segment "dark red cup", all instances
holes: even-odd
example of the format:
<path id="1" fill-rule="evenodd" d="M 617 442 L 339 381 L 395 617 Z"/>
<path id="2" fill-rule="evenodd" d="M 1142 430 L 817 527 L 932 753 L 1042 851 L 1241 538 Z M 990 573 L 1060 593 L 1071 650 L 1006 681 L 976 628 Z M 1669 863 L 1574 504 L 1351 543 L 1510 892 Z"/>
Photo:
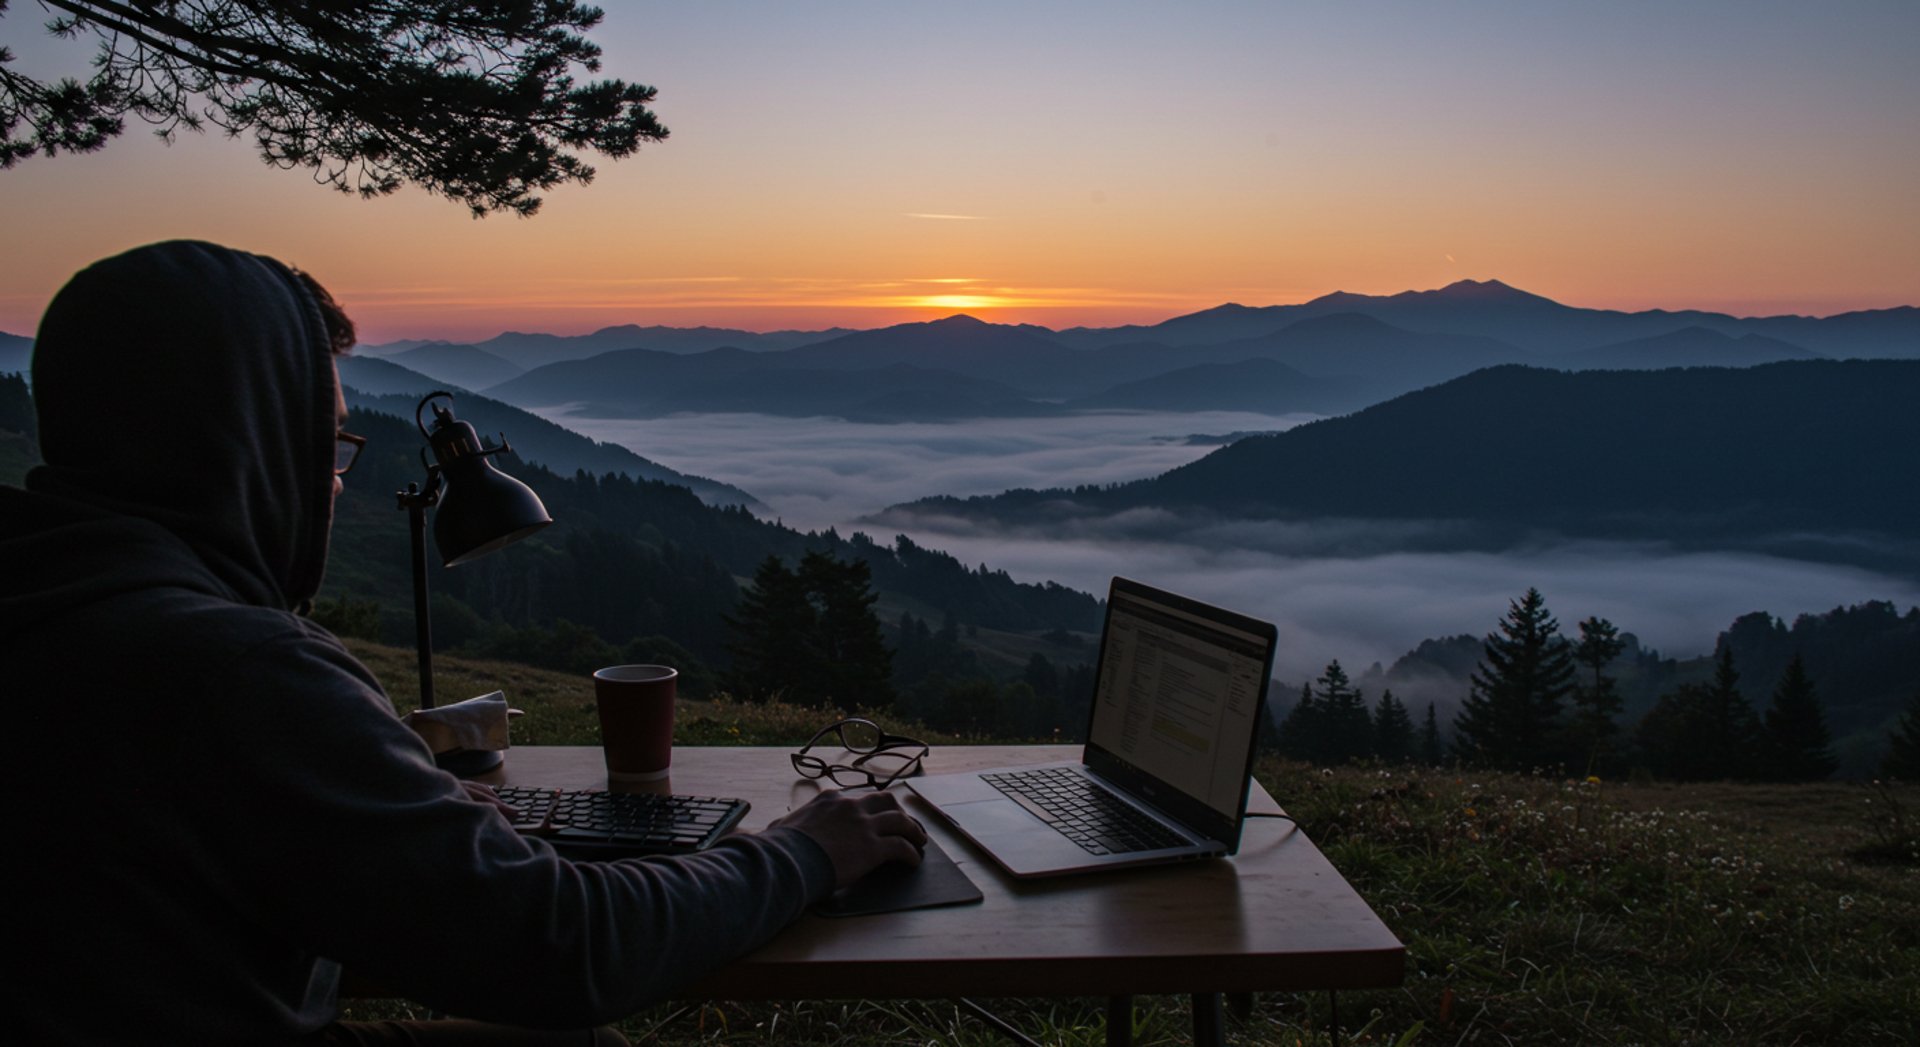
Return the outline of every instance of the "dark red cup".
<path id="1" fill-rule="evenodd" d="M 656 665 L 627 665 L 604 668 L 594 673 L 597 707 L 610 783 L 629 783 L 659 781 L 669 775 L 674 719 L 677 669 Z"/>

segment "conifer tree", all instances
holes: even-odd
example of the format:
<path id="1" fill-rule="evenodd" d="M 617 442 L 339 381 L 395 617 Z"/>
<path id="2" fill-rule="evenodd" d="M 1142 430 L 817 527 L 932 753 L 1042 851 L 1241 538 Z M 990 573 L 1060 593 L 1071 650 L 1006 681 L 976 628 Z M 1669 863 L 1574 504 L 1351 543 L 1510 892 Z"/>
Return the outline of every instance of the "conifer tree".
<path id="1" fill-rule="evenodd" d="M 1361 692 L 1355 688 L 1336 659 L 1330 663 L 1317 682 L 1316 698 L 1322 722 L 1322 750 L 1319 758 L 1327 763 L 1342 764 L 1366 758 L 1373 749 L 1373 726 Z"/>
<path id="2" fill-rule="evenodd" d="M 1765 735 L 1768 760 L 1767 776 L 1773 780 L 1794 782 L 1826 780 L 1837 768 L 1838 762 L 1831 750 L 1831 738 L 1814 683 L 1807 674 L 1801 657 L 1796 652 L 1777 684 L 1765 717 Z"/>
<path id="3" fill-rule="evenodd" d="M 812 643 L 817 614 L 798 575 L 771 554 L 758 567 L 753 583 L 742 590 L 732 614 L 723 618 L 736 637 L 728 646 L 734 661 L 727 685 L 741 698 L 757 701 L 786 694 L 804 702 L 813 695 L 800 697 L 794 688 L 815 677 L 821 660 Z"/>
<path id="4" fill-rule="evenodd" d="M 1910 782 L 1920 782 L 1920 691 L 1916 691 L 1890 735 L 1889 748 L 1881 764 L 1880 775 Z"/>
<path id="5" fill-rule="evenodd" d="M 1739 673 L 1735 670 L 1731 646 L 1722 645 L 1712 683 L 1696 692 L 1700 705 L 1699 751 L 1690 756 L 1697 764 L 1699 778 L 1744 780 L 1760 777 L 1759 757 L 1760 725 L 1751 705 L 1738 688 Z"/>
<path id="6" fill-rule="evenodd" d="M 808 552 L 797 570 L 789 570 L 777 556 L 769 556 L 758 568 L 753 584 L 741 592 L 733 614 L 724 619 L 736 637 L 729 646 L 735 664 L 728 683 L 743 697 L 757 700 L 778 694 L 800 705 L 819 706 L 831 703 L 844 708 L 884 708 L 893 702 L 891 650 L 887 647 L 872 609 L 877 597 L 871 590 L 869 567 L 862 561 L 841 562 L 824 553 Z"/>
<path id="7" fill-rule="evenodd" d="M 1591 674 L 1589 680 L 1575 686 L 1572 693 L 1573 715 L 1570 727 L 1572 736 L 1571 756 L 1584 762 L 1585 774 L 1595 774 L 1611 755 L 1612 741 L 1619 729 L 1616 720 L 1622 710 L 1622 701 L 1612 677 L 1606 673 L 1606 667 L 1626 648 L 1616 627 L 1606 619 L 1590 617 L 1579 623 L 1580 640 L 1573 646 L 1572 657 Z"/>
<path id="8" fill-rule="evenodd" d="M 822 662 L 822 691 L 842 708 L 880 709 L 892 705 L 891 666 L 892 653 L 886 646 L 877 617 L 872 609 L 878 598 L 872 589 L 870 567 L 860 560 L 842 562 L 823 552 L 807 552 L 797 574 L 816 610 L 814 643 Z"/>
<path id="9" fill-rule="evenodd" d="M 1638 751 L 1637 758 L 1659 778 L 1682 781 L 1702 780 L 1705 775 L 1700 755 L 1709 748 L 1703 711 L 1709 703 L 1704 696 L 1705 686 L 1697 683 L 1687 683 L 1661 695 L 1654 706 L 1635 727 L 1634 741 Z"/>
<path id="10" fill-rule="evenodd" d="M 1554 762 L 1560 758 L 1555 745 L 1561 725 L 1561 704 L 1571 689 L 1575 668 L 1569 648 L 1538 590 L 1530 588 L 1520 601 L 1511 602 L 1509 611 L 1499 624 L 1499 632 L 1486 635 L 1481 663 L 1471 677 L 1471 690 L 1455 723 L 1457 744 L 1468 758 L 1488 766 L 1518 769 Z"/>
<path id="11" fill-rule="evenodd" d="M 250 139 L 268 165 L 308 168 L 316 182 L 364 197 L 386 194 L 408 181 L 466 205 L 477 216 L 501 210 L 531 216 L 541 204 L 537 193 L 567 182 L 590 182 L 595 172 L 578 154 L 591 151 L 616 159 L 668 136 L 649 108 L 655 89 L 618 80 L 579 81 L 578 73 L 599 71 L 601 49 L 583 36 L 603 18 L 599 9 L 569 0 L 534 3 L 271 3 L 264 0 L 173 0 L 160 4 L 48 0 L 58 14 L 46 26 L 55 36 L 99 38 L 89 77 L 51 79 L 12 66 L 12 51 L 0 46 L 0 170 L 34 155 L 91 152 L 123 132 L 129 114 L 152 125 L 165 140 L 210 123 L 228 135 Z"/>
<path id="12" fill-rule="evenodd" d="M 1377 705 L 1373 717 L 1373 753 L 1380 761 L 1391 764 L 1404 764 L 1413 756 L 1414 737 L 1412 721 L 1404 705 L 1395 697 L 1390 689 L 1385 689 Z"/>
<path id="13" fill-rule="evenodd" d="M 1281 724 L 1279 730 L 1279 743 L 1282 754 L 1295 760 L 1310 761 L 1320 759 L 1323 746 L 1322 712 L 1315 700 L 1311 684 L 1303 684 L 1298 699 Z"/>
<path id="14" fill-rule="evenodd" d="M 1429 766 L 1440 766 L 1444 759 L 1444 751 L 1437 720 L 1436 703 L 1428 702 L 1422 733 L 1421 750 L 1422 761 Z"/>

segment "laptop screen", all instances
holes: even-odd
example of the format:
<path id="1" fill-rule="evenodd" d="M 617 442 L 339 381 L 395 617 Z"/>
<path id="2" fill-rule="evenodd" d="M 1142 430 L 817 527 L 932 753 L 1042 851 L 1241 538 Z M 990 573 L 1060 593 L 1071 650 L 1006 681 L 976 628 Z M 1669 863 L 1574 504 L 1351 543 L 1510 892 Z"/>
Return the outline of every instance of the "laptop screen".
<path id="1" fill-rule="evenodd" d="M 1233 823 L 1233 839 L 1244 807 L 1254 736 L 1263 708 L 1274 647 L 1272 625 L 1118 578 L 1110 594 L 1089 731 L 1088 764 L 1113 775 L 1112 761 L 1128 785 L 1171 814 L 1188 821 L 1192 800 L 1214 815 L 1198 819 L 1207 824 Z M 1166 786 L 1191 800 L 1165 797 Z M 1140 775 L 1149 780 L 1143 788 L 1135 781 Z"/>

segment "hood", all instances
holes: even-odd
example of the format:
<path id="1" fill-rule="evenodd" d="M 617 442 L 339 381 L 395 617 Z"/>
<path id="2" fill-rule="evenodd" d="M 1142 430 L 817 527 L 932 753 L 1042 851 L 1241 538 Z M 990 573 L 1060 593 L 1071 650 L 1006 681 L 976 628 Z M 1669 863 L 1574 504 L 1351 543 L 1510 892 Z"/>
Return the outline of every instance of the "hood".
<path id="1" fill-rule="evenodd" d="M 46 518 L 89 519 L 88 527 L 112 529 L 95 515 L 155 523 L 184 545 L 240 602 L 285 609 L 311 598 L 322 580 L 332 516 L 336 381 L 320 309 L 290 270 L 275 260 L 201 242 L 178 241 L 144 246 L 93 265 L 75 275 L 50 304 L 36 336 L 32 380 L 43 465 L 27 474 L 28 490 L 79 505 Z"/>
<path id="2" fill-rule="evenodd" d="M 0 621 L 0 638 L 22 633 L 70 612 L 124 594 L 163 588 L 200 592 L 226 602 L 240 602 L 239 595 L 213 575 L 200 557 L 175 535 L 152 521 L 110 512 L 55 496 L 0 486 Z"/>

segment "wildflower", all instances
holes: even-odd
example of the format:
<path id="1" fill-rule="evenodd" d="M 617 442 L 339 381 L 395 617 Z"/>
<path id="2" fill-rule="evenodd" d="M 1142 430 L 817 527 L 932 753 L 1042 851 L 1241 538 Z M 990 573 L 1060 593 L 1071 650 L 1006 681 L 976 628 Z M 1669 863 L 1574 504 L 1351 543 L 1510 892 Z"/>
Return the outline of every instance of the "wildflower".
<path id="1" fill-rule="evenodd" d="M 1841 911 L 1845 911 L 1849 910 L 1854 906 L 1855 901 L 1851 895 L 1842 895 L 1839 899 L 1838 904 Z"/>
<path id="2" fill-rule="evenodd" d="M 1596 775 L 1588 775 L 1584 781 L 1588 784 L 1597 785 L 1601 784 L 1601 778 Z"/>
<path id="3" fill-rule="evenodd" d="M 1467 807 L 1465 810 L 1465 814 L 1469 817 L 1473 817 L 1477 816 L 1477 810 L 1473 807 Z"/>

